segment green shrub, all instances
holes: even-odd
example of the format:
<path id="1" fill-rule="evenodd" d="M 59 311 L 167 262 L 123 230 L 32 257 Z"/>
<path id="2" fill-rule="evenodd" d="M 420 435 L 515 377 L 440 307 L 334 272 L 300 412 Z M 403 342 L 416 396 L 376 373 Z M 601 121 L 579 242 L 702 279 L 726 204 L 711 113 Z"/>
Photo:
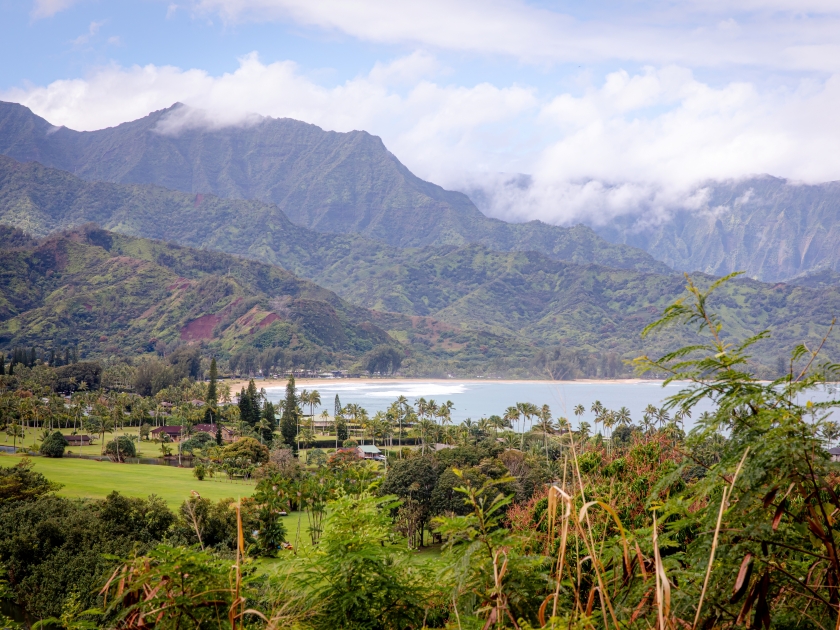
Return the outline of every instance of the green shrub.
<path id="1" fill-rule="evenodd" d="M 244 437 L 235 442 L 223 448 L 223 459 L 230 460 L 242 458 L 250 460 L 254 464 L 260 464 L 268 461 L 269 455 L 269 451 L 267 447 L 259 443 L 255 438 Z"/>
<path id="2" fill-rule="evenodd" d="M 32 461 L 28 458 L 24 458 L 14 466 L 6 467 L 0 467 L 0 505 L 18 501 L 33 500 L 61 489 L 61 484 L 51 482 L 42 474 L 32 470 Z"/>
<path id="3" fill-rule="evenodd" d="M 625 458 L 618 458 L 603 469 L 603 474 L 608 477 L 619 477 L 625 472 L 627 468 L 627 464 Z"/>
<path id="4" fill-rule="evenodd" d="M 203 481 L 205 477 L 206 473 L 206 469 L 204 464 L 199 464 L 194 467 L 193 472 L 194 477 L 199 481 Z"/>
<path id="5" fill-rule="evenodd" d="M 55 431 L 48 436 L 42 443 L 39 450 L 40 454 L 46 457 L 55 458 L 62 458 L 68 443 L 64 437 L 59 431 Z"/>
<path id="6" fill-rule="evenodd" d="M 346 439 L 348 440 L 344 440 L 343 445 L 344 448 L 349 448 L 356 447 L 358 446 L 358 442 L 354 439 Z"/>
<path id="7" fill-rule="evenodd" d="M 113 440 L 106 445 L 106 454 L 113 459 L 120 461 L 128 457 L 136 457 L 136 448 L 133 440 L 126 436 L 119 436 L 114 440 Z"/>
<path id="8" fill-rule="evenodd" d="M 601 456 L 599 453 L 590 451 L 579 456 L 578 460 L 581 473 L 587 474 L 595 472 L 601 464 Z"/>
<path id="9" fill-rule="evenodd" d="M 181 453 L 197 451 L 205 448 L 209 445 L 215 443 L 215 437 L 205 432 L 198 432 L 187 440 L 181 444 Z"/>
<path id="10" fill-rule="evenodd" d="M 308 453 L 307 458 L 307 464 L 314 465 L 320 467 L 324 466 L 327 462 L 327 458 L 326 454 L 323 450 L 319 448 L 315 448 Z"/>

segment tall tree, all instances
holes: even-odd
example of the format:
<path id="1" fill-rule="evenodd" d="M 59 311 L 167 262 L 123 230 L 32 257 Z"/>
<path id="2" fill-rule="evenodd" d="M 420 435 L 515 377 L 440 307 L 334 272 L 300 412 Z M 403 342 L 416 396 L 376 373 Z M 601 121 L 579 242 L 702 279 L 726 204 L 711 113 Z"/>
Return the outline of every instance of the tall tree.
<path id="1" fill-rule="evenodd" d="M 206 402 L 214 408 L 218 402 L 217 381 L 218 374 L 217 369 L 217 364 L 214 356 L 211 361 L 209 372 L 209 383 L 207 391 Z"/>
<path id="2" fill-rule="evenodd" d="M 337 447 L 339 443 L 342 443 L 349 438 L 349 434 L 347 424 L 342 412 L 339 412 L 339 415 L 335 417 L 335 424 Z"/>
<path id="3" fill-rule="evenodd" d="M 287 384 L 283 410 L 280 422 L 280 430 L 284 443 L 291 447 L 296 454 L 297 451 L 296 437 L 298 430 L 299 417 L 298 400 L 295 389 L 295 380 L 293 375 L 291 375 Z"/>
<path id="4" fill-rule="evenodd" d="M 250 379 L 247 392 L 251 401 L 251 407 L 250 416 L 247 420 L 250 425 L 254 427 L 258 424 L 261 416 L 261 398 L 259 393 L 256 388 L 254 380 Z"/>
<path id="5" fill-rule="evenodd" d="M 240 420 L 247 423 L 251 416 L 251 410 L 252 406 L 249 394 L 246 388 L 242 388 L 240 392 L 238 403 Z"/>
<path id="6" fill-rule="evenodd" d="M 277 426 L 276 414 L 274 405 L 270 402 L 266 401 L 263 407 L 262 416 L 262 420 L 259 426 L 263 442 L 270 446 L 274 437 L 274 431 Z"/>
<path id="7" fill-rule="evenodd" d="M 307 401 L 310 407 L 310 415 L 314 420 L 314 408 L 321 405 L 321 400 L 320 393 L 316 390 L 312 390 L 309 394 Z"/>

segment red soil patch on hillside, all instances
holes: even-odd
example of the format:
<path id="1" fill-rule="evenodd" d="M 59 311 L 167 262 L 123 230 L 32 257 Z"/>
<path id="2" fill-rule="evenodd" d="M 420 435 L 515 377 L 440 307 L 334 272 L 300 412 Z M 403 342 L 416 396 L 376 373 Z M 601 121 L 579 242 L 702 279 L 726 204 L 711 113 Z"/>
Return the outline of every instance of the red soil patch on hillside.
<path id="1" fill-rule="evenodd" d="M 180 335 L 182 340 L 189 341 L 195 341 L 205 339 L 211 339 L 213 335 L 213 330 L 221 319 L 217 315 L 211 314 L 207 314 L 189 322 L 181 331 Z"/>
<path id="2" fill-rule="evenodd" d="M 177 289 L 185 290 L 189 288 L 191 284 L 191 281 L 185 278 L 178 278 L 175 282 L 167 286 L 167 290 L 173 291 Z"/>
<path id="3" fill-rule="evenodd" d="M 259 328 L 264 328 L 268 326 L 275 321 L 280 320 L 280 317 L 275 313 L 270 313 L 256 326 Z"/>

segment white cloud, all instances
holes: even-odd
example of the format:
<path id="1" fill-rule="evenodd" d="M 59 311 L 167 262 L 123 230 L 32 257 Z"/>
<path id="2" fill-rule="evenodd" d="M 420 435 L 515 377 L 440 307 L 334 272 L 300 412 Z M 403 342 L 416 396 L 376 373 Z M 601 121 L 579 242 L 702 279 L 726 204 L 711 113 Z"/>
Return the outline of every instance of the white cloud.
<path id="1" fill-rule="evenodd" d="M 88 43 L 93 38 L 94 38 L 104 24 L 104 21 L 94 21 L 89 24 L 88 32 L 76 38 L 71 43 L 76 46 L 81 46 Z"/>
<path id="2" fill-rule="evenodd" d="M 517 86 L 497 87 L 484 83 L 469 87 L 441 85 L 422 78 L 403 94 L 390 87 L 440 70 L 432 57 L 420 52 L 387 64 L 377 64 L 369 74 L 332 87 L 324 87 L 303 76 L 293 62 L 262 63 L 255 53 L 241 58 L 238 70 L 215 77 L 200 69 L 183 70 L 169 66 L 103 67 L 85 79 L 61 80 L 42 87 L 12 89 L 0 94 L 0 99 L 20 102 L 53 123 L 84 131 L 115 125 L 181 102 L 203 111 L 180 111 L 161 130 L 173 134 L 182 126 L 248 124 L 255 114 L 296 118 L 336 131 L 363 129 L 382 136 L 389 148 L 427 178 L 482 163 L 482 156 L 469 138 L 479 128 L 501 123 L 539 105 L 532 89 Z"/>
<path id="3" fill-rule="evenodd" d="M 558 129 L 560 138 L 539 154 L 532 170 L 532 185 L 526 189 L 507 184 L 504 177 L 493 177 L 486 181 L 494 214 L 518 220 L 541 218 L 550 222 L 583 220 L 596 223 L 625 212 L 644 212 L 659 219 L 676 207 L 703 207 L 702 184 L 708 180 L 738 179 L 765 173 L 813 183 L 840 178 L 840 154 L 834 149 L 840 142 L 840 123 L 832 113 L 840 96 L 840 76 L 836 75 L 821 84 L 804 83 L 794 91 L 761 92 L 748 83 L 733 83 L 716 89 L 698 81 L 685 69 L 669 67 L 632 76 L 622 72 L 610 74 L 602 85 L 581 96 L 559 95 L 541 109 L 541 121 Z"/>
<path id="4" fill-rule="evenodd" d="M 579 93 L 542 94 L 528 86 L 481 83 L 470 86 L 449 85 L 439 80 L 443 70 L 429 53 L 418 52 L 387 64 L 377 64 L 368 74 L 327 88 L 306 77 L 293 62 L 262 63 L 255 53 L 242 58 L 237 71 L 216 76 L 201 70 L 167 66 L 103 67 L 85 78 L 5 91 L 0 98 L 23 103 L 53 123 L 77 129 L 96 129 L 135 119 L 179 101 L 195 108 L 176 111 L 160 131 L 175 134 L 184 126 L 218 126 L 248 124 L 258 115 L 296 118 L 336 131 L 363 129 L 382 137 L 387 147 L 419 176 L 451 188 L 482 188 L 494 215 L 517 220 L 540 218 L 549 222 L 600 221 L 625 212 L 646 212 L 649 220 L 659 220 L 675 207 L 704 208 L 706 180 L 739 178 L 765 173 L 810 182 L 840 179 L 840 120 L 836 116 L 836 103 L 840 101 L 840 73 L 823 80 L 804 81 L 794 89 L 767 90 L 745 81 L 711 87 L 680 66 L 651 67 L 637 73 L 614 72 Z M 530 186 L 521 179 L 495 173 L 530 173 Z"/>
<path id="5" fill-rule="evenodd" d="M 60 12 L 71 7 L 79 2 L 79 0 L 34 0 L 33 7 L 31 13 L 32 19 L 39 19 L 51 17 Z"/>
<path id="6" fill-rule="evenodd" d="M 676 63 L 696 68 L 734 64 L 812 71 L 840 71 L 840 56 L 829 54 L 840 42 L 840 4 L 833 0 L 792 0 L 725 2 L 718 0 L 708 2 L 668 3 L 662 2 L 632 3 L 625 7 L 611 3 L 566 4 L 562 11 L 553 11 L 518 0 L 356 0 L 192 0 L 195 14 L 220 15 L 225 21 L 282 21 L 345 34 L 368 42 L 405 44 L 476 53 L 509 55 L 528 62 L 596 62 L 606 60 L 620 60 L 661 65 Z M 581 7 L 585 7 L 595 18 L 587 16 Z"/>

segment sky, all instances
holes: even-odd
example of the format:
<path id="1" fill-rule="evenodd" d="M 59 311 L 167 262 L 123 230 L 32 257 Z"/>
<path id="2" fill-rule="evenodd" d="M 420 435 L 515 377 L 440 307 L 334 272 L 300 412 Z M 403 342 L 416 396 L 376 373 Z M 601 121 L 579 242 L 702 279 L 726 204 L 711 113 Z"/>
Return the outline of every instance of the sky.
<path id="1" fill-rule="evenodd" d="M 675 208 L 705 209 L 709 182 L 768 174 L 806 184 L 840 179 L 840 2 L 833 0 L 573 1 L 459 0 L 0 0 L 0 100 L 20 102 L 54 124 L 84 131 L 113 126 L 180 101 L 200 112 L 171 124 L 244 125 L 255 116 L 291 117 L 337 131 L 362 129 L 381 137 L 389 149 L 419 177 L 472 194 L 486 213 L 517 222 L 537 218 L 556 224 L 604 222 L 628 211 L 662 218 Z"/>

